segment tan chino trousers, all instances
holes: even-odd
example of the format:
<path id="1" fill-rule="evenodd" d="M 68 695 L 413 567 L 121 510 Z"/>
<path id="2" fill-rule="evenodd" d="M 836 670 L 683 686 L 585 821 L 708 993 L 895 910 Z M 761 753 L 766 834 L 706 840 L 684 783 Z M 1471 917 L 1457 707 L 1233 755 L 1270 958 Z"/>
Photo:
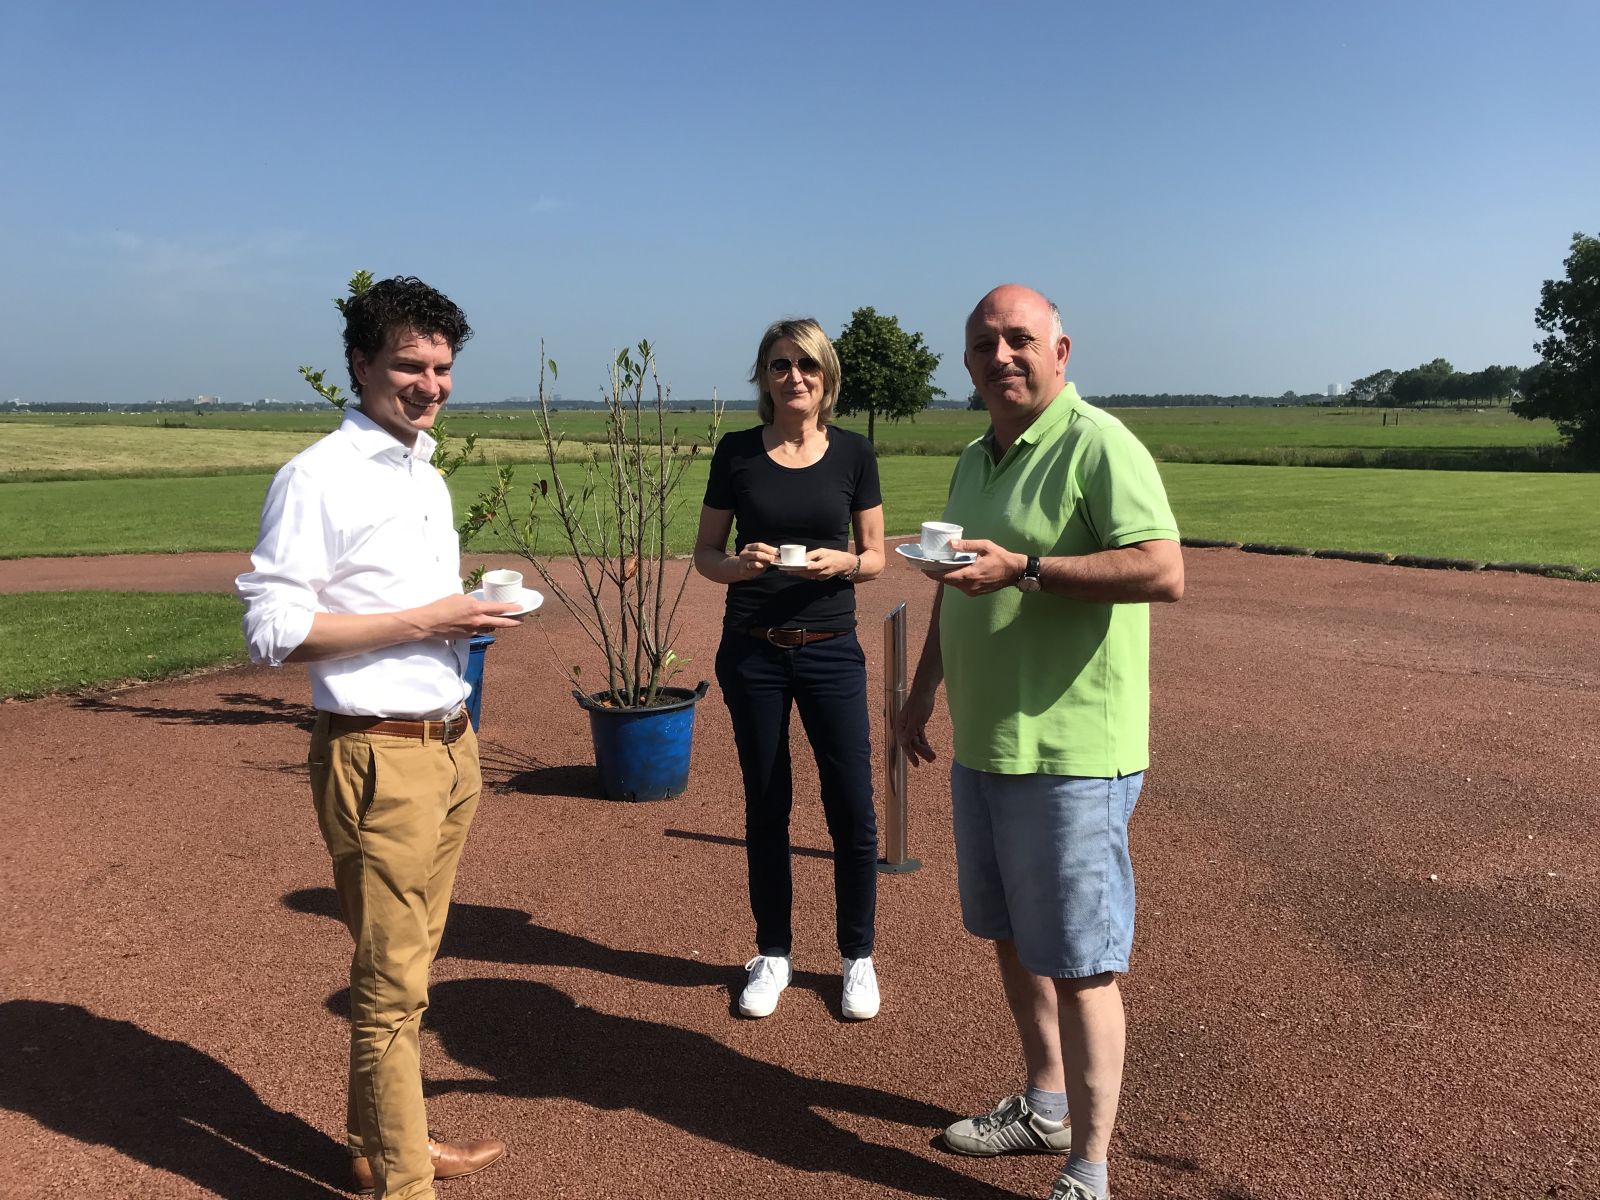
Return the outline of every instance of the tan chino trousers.
<path id="1" fill-rule="evenodd" d="M 348 1142 L 352 1155 L 366 1155 L 372 1167 L 378 1200 L 430 1200 L 435 1195 L 419 1060 L 419 1027 L 428 1002 L 428 974 L 442 937 L 457 866 L 481 790 L 477 742 L 470 726 L 454 744 L 363 732 L 330 732 L 327 715 L 318 715 L 308 759 L 318 821 L 331 857 L 342 916 L 356 944 L 350 970 L 351 1036 L 349 1074 Z"/>

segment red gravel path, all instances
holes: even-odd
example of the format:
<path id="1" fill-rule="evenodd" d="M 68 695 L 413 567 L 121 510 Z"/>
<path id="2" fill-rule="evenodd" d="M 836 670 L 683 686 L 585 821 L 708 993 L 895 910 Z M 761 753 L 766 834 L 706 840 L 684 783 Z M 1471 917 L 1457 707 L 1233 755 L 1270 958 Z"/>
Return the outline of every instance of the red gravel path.
<path id="1" fill-rule="evenodd" d="M 1128 994 L 1131 1055 L 1112 1167 L 1118 1197 L 1590 1196 L 1600 1194 L 1600 1030 L 1599 587 L 1517 576 L 1452 574 L 1189 550 L 1189 599 L 1155 614 L 1155 765 L 1135 822 L 1140 924 Z M 930 1145 L 936 1128 L 1018 1086 L 1019 1069 L 988 949 L 959 930 L 943 771 L 914 774 L 912 847 L 925 869 L 882 881 L 879 955 L 885 1011 L 859 1026 L 839 1019 L 824 831 L 808 766 L 797 769 L 797 953 L 801 974 L 774 1019 L 742 1022 L 729 1009 L 751 941 L 743 891 L 740 805 L 728 723 L 715 689 L 700 710 L 693 785 L 679 800 L 635 807 L 596 799 L 584 718 L 568 699 L 539 627 L 504 636 L 490 652 L 483 740 L 488 792 L 470 842 L 434 991 L 425 1059 L 434 1125 L 447 1133 L 503 1135 L 513 1147 L 503 1166 L 440 1189 L 448 1197 L 1043 1196 L 1054 1160 L 961 1160 Z M 334 1194 L 343 1112 L 342 978 L 348 957 L 302 775 L 307 692 L 302 673 L 248 668 L 101 695 L 0 706 L 0 866 L 0 1196 L 312 1197 Z M 243 561 L 236 555 L 0 565 L 0 588 L 76 586 L 74 571 L 116 587 L 224 587 Z M 880 686 L 882 613 L 909 597 L 918 645 L 929 586 L 898 562 L 860 594 L 874 688 Z M 707 671 L 717 631 L 718 590 L 692 581 L 686 651 Z M 571 621 L 553 610 L 538 618 L 562 658 L 579 656 Z"/>

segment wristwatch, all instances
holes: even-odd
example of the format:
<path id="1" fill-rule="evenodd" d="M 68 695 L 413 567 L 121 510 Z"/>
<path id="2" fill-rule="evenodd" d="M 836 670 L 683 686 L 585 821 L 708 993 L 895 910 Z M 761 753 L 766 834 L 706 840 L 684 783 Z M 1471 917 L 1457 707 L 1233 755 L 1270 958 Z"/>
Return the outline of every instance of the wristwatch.
<path id="1" fill-rule="evenodd" d="M 1041 562 L 1039 557 L 1030 555 L 1026 560 L 1026 564 L 1022 573 L 1016 584 L 1017 588 L 1024 593 L 1032 593 L 1040 591 L 1042 587 L 1041 572 Z"/>

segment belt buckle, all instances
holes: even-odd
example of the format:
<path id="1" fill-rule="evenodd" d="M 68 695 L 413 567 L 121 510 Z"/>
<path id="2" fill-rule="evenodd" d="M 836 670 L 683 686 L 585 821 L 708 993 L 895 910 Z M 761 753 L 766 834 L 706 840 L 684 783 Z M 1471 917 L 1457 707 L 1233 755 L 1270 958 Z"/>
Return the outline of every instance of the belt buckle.
<path id="1" fill-rule="evenodd" d="M 775 628 L 769 628 L 766 632 L 766 641 L 778 648 L 804 647 L 806 630 L 802 628 L 793 629 Z M 781 635 L 791 635 L 796 640 L 780 640 Z"/>
<path id="2" fill-rule="evenodd" d="M 446 717 L 442 722 L 443 729 L 442 740 L 447 744 L 459 739 L 464 730 L 462 726 L 471 719 L 465 709 L 460 709 Z"/>

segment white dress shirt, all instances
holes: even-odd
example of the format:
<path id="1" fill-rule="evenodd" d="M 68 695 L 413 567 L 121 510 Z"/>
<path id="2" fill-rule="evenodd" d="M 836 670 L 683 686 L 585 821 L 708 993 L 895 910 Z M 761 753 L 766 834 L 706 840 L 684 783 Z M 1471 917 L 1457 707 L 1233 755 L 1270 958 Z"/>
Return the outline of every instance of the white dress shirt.
<path id="1" fill-rule="evenodd" d="M 381 614 L 416 607 L 461 590 L 459 545 L 446 484 L 430 462 L 435 441 L 421 432 L 410 450 L 356 408 L 346 408 L 341 426 L 291 460 L 276 475 L 265 500 L 252 571 L 237 577 L 236 588 L 246 606 L 243 627 L 251 659 L 277 667 L 309 636 L 314 613 Z M 469 694 L 463 676 L 468 640 L 441 637 L 308 664 L 314 707 L 348 715 L 400 718 L 440 718 L 456 710 Z"/>

